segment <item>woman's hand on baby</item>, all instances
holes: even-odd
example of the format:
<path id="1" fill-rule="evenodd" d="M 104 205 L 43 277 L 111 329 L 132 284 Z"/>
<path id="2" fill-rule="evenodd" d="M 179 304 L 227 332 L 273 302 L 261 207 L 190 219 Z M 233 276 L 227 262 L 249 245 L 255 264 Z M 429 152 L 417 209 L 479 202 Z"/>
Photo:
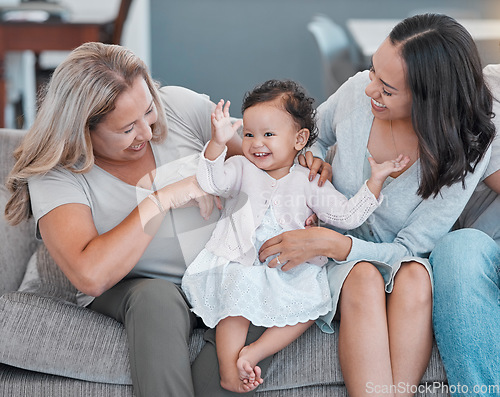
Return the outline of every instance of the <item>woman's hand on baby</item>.
<path id="1" fill-rule="evenodd" d="M 240 127 L 243 121 L 238 120 L 233 124 L 230 117 L 229 110 L 230 105 L 230 101 L 227 101 L 224 105 L 224 101 L 222 98 L 217 105 L 214 111 L 211 116 L 212 125 L 213 125 L 212 139 L 217 145 L 223 146 L 231 139 Z"/>
<path id="2" fill-rule="evenodd" d="M 309 180 L 313 181 L 317 174 L 320 173 L 320 177 L 318 181 L 318 186 L 322 187 L 327 180 L 331 181 L 332 177 L 332 169 L 331 164 L 313 156 L 312 152 L 308 151 L 304 155 L 300 154 L 298 158 L 299 162 L 301 165 L 310 169 Z"/>
<path id="3" fill-rule="evenodd" d="M 345 260 L 350 251 L 352 242 L 350 238 L 330 229 L 321 227 L 312 227 L 305 229 L 300 229 L 287 231 L 264 242 L 259 251 L 259 261 L 264 262 L 269 256 L 278 255 L 269 262 L 268 266 L 272 268 L 282 265 L 281 270 L 287 271 L 298 265 L 299 265 L 316 256 L 326 256 L 340 261 Z"/>

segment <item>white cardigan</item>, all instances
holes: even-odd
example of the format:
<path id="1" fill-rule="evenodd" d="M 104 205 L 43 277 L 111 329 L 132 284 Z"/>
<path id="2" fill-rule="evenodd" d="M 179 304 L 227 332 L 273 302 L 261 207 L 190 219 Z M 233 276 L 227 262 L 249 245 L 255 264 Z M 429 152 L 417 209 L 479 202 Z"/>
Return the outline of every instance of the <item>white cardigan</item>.
<path id="1" fill-rule="evenodd" d="M 382 202 L 382 195 L 377 200 L 364 183 L 358 193 L 349 200 L 335 189 L 329 181 L 322 187 L 318 187 L 317 179 L 311 183 L 308 179 L 309 170 L 299 165 L 293 166 L 288 175 L 276 180 L 242 156 L 234 156 L 224 162 L 227 149 L 214 162 L 206 159 L 203 152 L 198 166 L 197 179 L 202 189 L 208 193 L 226 198 L 224 210 L 206 247 L 209 251 L 218 256 L 250 266 L 256 258 L 257 253 L 253 243 L 256 228 L 260 225 L 267 209 L 271 206 L 278 221 L 285 231 L 305 228 L 305 220 L 314 212 L 320 220 L 338 228 L 351 229 L 360 226 Z M 324 257 L 310 262 L 322 265 L 328 260 Z"/>

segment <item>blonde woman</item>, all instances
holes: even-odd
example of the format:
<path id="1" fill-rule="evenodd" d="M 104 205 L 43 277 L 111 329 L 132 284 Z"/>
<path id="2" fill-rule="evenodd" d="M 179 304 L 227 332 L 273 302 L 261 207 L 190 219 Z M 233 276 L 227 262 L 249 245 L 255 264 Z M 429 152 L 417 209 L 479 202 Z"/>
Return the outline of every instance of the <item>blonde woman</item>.
<path id="1" fill-rule="evenodd" d="M 215 352 L 208 343 L 192 377 L 187 342 L 196 321 L 179 286 L 186 266 L 209 238 L 213 227 L 203 218 L 216 220 L 218 211 L 213 211 L 213 198 L 201 191 L 193 177 L 200 151 L 211 137 L 210 116 L 215 106 L 207 97 L 180 87 L 168 87 L 158 90 L 142 61 L 125 48 L 97 43 L 87 43 L 74 50 L 56 70 L 49 84 L 35 122 L 15 154 L 17 162 L 7 183 L 12 195 L 4 213 L 13 225 L 33 216 L 36 222 L 37 233 L 58 265 L 75 287 L 88 297 L 81 303 L 124 323 L 129 338 L 131 370 L 135 396 L 191 396 L 195 395 L 193 377 L 209 395 L 229 395 L 220 388 L 218 376 L 206 383 L 203 376 L 212 374 L 206 368 L 218 367 Z M 229 144 L 230 153 L 240 151 L 241 140 L 237 135 Z M 182 235 L 175 230 L 183 226 Z"/>

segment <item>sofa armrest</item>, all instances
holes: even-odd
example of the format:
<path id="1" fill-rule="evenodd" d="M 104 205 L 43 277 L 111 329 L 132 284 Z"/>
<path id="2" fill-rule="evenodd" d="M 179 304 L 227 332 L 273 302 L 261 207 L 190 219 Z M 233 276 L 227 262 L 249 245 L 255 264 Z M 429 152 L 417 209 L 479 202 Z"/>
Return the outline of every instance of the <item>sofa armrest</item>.
<path id="1" fill-rule="evenodd" d="M 36 248 L 37 244 L 35 237 L 35 231 L 33 221 L 24 222 L 14 227 L 7 224 L 4 214 L 4 210 L 7 200 L 11 197 L 5 186 L 6 179 L 14 164 L 13 152 L 18 146 L 21 140 L 24 135 L 24 131 L 3 129 L 0 128 L 0 235 L 0 294 L 5 292 L 17 290 L 23 278 L 29 259 Z"/>

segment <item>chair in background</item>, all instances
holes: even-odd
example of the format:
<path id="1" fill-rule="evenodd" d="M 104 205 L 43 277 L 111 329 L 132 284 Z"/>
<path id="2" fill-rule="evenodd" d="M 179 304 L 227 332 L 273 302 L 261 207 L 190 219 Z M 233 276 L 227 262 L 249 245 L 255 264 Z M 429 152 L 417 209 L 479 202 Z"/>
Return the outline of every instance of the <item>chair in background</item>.
<path id="1" fill-rule="evenodd" d="M 12 128 L 28 128 L 33 123 L 37 106 L 37 94 L 41 86 L 47 82 L 56 67 L 66 56 L 68 52 L 48 51 L 40 52 L 24 51 L 10 54 L 6 63 L 6 73 L 8 77 L 8 95 L 5 113 L 5 126 Z M 121 0 L 116 17 L 112 20 L 101 25 L 100 32 L 100 41 L 109 44 L 120 44 L 125 23 L 133 0 Z"/>
<path id="2" fill-rule="evenodd" d="M 132 0 L 121 0 L 117 15 L 115 19 L 103 24 L 100 30 L 100 41 L 107 44 L 120 44 L 123 30 L 130 8 Z M 51 59 L 49 50 L 45 54 L 41 53 L 35 53 L 36 63 L 36 70 L 37 92 L 39 87 L 39 86 L 48 80 L 59 62 L 61 57 L 56 55 Z M 63 59 L 64 57 L 68 54 L 64 54 Z"/>
<path id="3" fill-rule="evenodd" d="M 120 5 L 117 16 L 114 21 L 109 22 L 108 24 L 103 27 L 103 37 L 101 41 L 108 44 L 120 44 L 124 25 L 128 15 L 132 1 L 133 0 L 121 0 Z"/>
<path id="4" fill-rule="evenodd" d="M 343 28 L 335 23 L 328 17 L 322 13 L 314 16 L 307 26 L 308 29 L 314 37 L 320 54 L 323 74 L 323 80 L 324 92 L 327 98 L 335 92 L 342 83 L 343 83 L 357 71 L 354 60 L 355 54 L 355 49 L 352 45 L 347 34 Z"/>
<path id="5" fill-rule="evenodd" d="M 6 55 L 5 60 L 5 72 L 7 84 L 6 91 L 6 103 L 4 111 L 5 125 L 11 128 L 20 129 L 32 124 L 34 120 L 36 111 L 36 96 L 35 89 L 36 85 L 35 68 L 35 54 L 31 51 L 23 51 L 21 52 L 11 52 Z"/>

